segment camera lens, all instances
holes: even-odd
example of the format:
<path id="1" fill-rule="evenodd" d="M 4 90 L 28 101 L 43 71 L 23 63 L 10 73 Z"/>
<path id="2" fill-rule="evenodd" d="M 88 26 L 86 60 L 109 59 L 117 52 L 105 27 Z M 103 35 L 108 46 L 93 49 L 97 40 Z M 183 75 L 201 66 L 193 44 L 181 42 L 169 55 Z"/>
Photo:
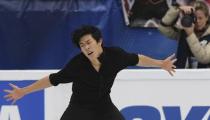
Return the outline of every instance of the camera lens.
<path id="1" fill-rule="evenodd" d="M 194 21 L 194 17 L 193 19 L 192 15 L 190 15 L 186 14 L 186 16 L 185 14 L 181 20 L 181 25 L 184 27 L 191 27 Z"/>

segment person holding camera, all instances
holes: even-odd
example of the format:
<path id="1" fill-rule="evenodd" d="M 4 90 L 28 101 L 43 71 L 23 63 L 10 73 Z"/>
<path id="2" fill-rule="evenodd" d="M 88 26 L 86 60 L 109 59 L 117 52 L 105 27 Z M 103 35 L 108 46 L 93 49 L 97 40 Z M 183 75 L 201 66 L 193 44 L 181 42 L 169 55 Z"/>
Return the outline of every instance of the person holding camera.
<path id="1" fill-rule="evenodd" d="M 178 40 L 178 46 L 176 56 L 177 56 L 177 60 L 175 64 L 178 68 L 210 68 L 210 36 L 209 15 L 209 11 L 208 7 L 206 3 L 202 1 L 196 1 L 191 5 L 183 5 L 173 4 L 162 19 L 160 24 L 158 28 L 160 31 L 162 33 L 168 37 L 175 40 Z M 179 26 L 175 23 L 180 20 L 180 26 Z"/>

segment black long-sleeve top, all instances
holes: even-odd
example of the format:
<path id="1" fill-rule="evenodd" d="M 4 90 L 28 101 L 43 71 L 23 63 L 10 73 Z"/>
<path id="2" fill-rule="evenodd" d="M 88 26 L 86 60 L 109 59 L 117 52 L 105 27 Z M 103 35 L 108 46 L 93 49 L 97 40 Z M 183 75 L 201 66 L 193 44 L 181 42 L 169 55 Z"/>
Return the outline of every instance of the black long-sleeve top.
<path id="1" fill-rule="evenodd" d="M 72 88 L 73 94 L 72 94 L 70 103 L 87 104 L 92 105 L 90 104 L 95 104 L 102 101 L 105 102 L 110 100 L 109 98 L 109 94 L 115 78 L 118 72 L 128 66 L 135 65 L 137 64 L 139 60 L 137 54 L 133 54 L 125 52 L 123 49 L 116 47 L 104 47 L 103 50 L 102 54 L 98 58 L 101 64 L 101 66 L 99 70 L 99 72 L 97 72 L 91 64 L 91 63 L 85 55 L 81 53 L 77 55 L 67 63 L 67 64 L 63 69 L 56 73 L 51 74 L 49 77 L 51 84 L 55 86 L 59 84 L 60 83 L 68 83 L 73 82 Z"/>

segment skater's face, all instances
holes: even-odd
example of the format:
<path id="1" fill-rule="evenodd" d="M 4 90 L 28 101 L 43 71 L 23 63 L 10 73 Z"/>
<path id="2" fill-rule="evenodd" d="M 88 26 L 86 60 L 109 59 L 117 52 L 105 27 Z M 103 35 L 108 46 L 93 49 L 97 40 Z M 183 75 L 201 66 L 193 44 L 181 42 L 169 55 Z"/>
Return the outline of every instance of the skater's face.
<path id="1" fill-rule="evenodd" d="M 102 52 L 102 40 L 99 40 L 98 42 L 93 38 L 91 34 L 86 34 L 88 35 L 83 35 L 85 36 L 81 37 L 79 44 L 80 47 L 83 54 L 90 60 L 92 60 L 98 58 Z"/>

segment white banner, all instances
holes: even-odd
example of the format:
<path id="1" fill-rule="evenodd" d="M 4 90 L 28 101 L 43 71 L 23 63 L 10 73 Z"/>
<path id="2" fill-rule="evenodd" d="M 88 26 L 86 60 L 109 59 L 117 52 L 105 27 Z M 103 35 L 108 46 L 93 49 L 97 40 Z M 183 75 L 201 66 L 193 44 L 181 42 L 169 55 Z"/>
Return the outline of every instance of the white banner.
<path id="1" fill-rule="evenodd" d="M 210 70 L 205 69 L 193 70 L 178 70 L 174 76 L 170 76 L 167 72 L 156 69 L 151 70 L 124 70 L 119 73 L 113 86 L 111 95 L 114 103 L 118 107 L 128 120 L 209 120 L 210 96 L 207 94 L 210 90 Z M 52 87 L 45 90 L 45 120 L 58 120 L 61 116 L 65 109 L 68 105 L 71 93 L 71 84 L 64 84 L 56 87 Z M 33 80 L 41 78 L 43 76 L 58 70 L 46 71 L 32 71 L 0 71 L 0 77 L 4 78 L 0 78 L 0 80 Z M 34 105 L 35 100 L 30 102 Z"/>

